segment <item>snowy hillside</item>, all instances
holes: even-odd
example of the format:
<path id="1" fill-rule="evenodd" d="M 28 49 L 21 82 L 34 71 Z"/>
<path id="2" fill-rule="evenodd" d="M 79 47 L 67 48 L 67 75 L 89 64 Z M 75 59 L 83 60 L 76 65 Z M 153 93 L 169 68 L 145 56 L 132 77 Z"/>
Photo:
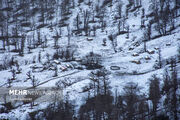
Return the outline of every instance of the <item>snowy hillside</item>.
<path id="1" fill-rule="evenodd" d="M 19 120 L 38 120 L 40 119 L 49 120 L 135 120 L 150 119 L 154 120 L 158 119 L 167 120 L 176 120 L 180 119 L 180 79 L 180 2 L 176 0 L 81 0 L 0 0 L 0 89 L 20 87 L 31 88 L 35 89 L 44 87 L 51 88 L 61 88 L 63 95 L 62 101 L 54 101 L 54 98 L 49 98 L 53 101 L 38 102 L 38 99 L 43 99 L 43 96 L 39 96 L 34 100 L 29 102 L 19 101 L 13 101 L 9 102 L 4 93 L 0 92 L 0 119 Z"/>

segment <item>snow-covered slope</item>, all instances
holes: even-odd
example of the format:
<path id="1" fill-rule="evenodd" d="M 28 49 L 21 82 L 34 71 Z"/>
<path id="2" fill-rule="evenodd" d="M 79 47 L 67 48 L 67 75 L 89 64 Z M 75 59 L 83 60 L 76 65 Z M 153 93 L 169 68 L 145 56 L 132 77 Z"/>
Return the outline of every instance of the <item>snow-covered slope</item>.
<path id="1" fill-rule="evenodd" d="M 146 53 L 144 50 L 144 34 L 147 29 L 147 26 L 153 18 L 152 16 L 147 16 L 154 11 L 150 8 L 154 5 L 151 0 L 141 0 L 142 5 L 137 6 L 136 10 L 131 5 L 128 10 L 128 16 L 126 13 L 127 7 L 129 3 L 127 0 L 120 0 L 122 1 L 113 0 L 111 7 L 111 3 L 103 5 L 102 1 L 90 0 L 91 1 L 90 5 L 86 4 L 90 1 L 86 0 L 80 4 L 75 0 L 75 6 L 70 8 L 70 14 L 66 16 L 62 16 L 63 13 L 57 5 L 58 9 L 54 9 L 54 13 L 46 13 L 47 15 L 51 14 L 55 17 L 50 20 L 45 20 L 47 25 L 39 29 L 37 29 L 37 26 L 42 24 L 42 22 L 38 22 L 37 17 L 41 15 L 41 11 L 32 17 L 36 22 L 34 30 L 28 30 L 31 28 L 25 27 L 21 29 L 25 30 L 21 33 L 26 34 L 24 50 L 24 55 L 19 57 L 19 53 L 9 52 L 14 49 L 14 45 L 10 45 L 10 50 L 8 50 L 8 46 L 6 46 L 6 50 L 0 53 L 0 64 L 4 65 L 12 60 L 12 56 L 16 62 L 17 60 L 21 70 L 21 74 L 16 74 L 16 79 L 10 84 L 14 87 L 32 87 L 32 82 L 27 75 L 29 70 L 38 82 L 37 87 L 55 87 L 58 81 L 62 81 L 66 78 L 68 78 L 70 85 L 63 86 L 63 92 L 64 96 L 69 95 L 69 99 L 77 102 L 78 108 L 83 102 L 88 93 L 83 91 L 83 87 L 87 86 L 90 81 L 89 74 L 92 70 L 83 69 L 83 65 L 81 70 L 74 67 L 68 68 L 65 72 L 60 68 L 68 66 L 66 65 L 72 65 L 74 61 L 66 61 L 60 58 L 58 60 L 54 61 L 53 57 L 57 50 L 54 47 L 54 36 L 61 33 L 61 36 L 58 41 L 59 50 L 65 49 L 68 44 L 68 38 L 69 36 L 71 46 L 76 49 L 74 56 L 77 59 L 84 59 L 87 54 L 91 52 L 96 53 L 102 56 L 102 64 L 107 70 L 111 72 L 109 76 L 112 93 L 117 89 L 120 93 L 124 85 L 128 82 L 135 82 L 144 88 L 142 90 L 146 95 L 148 91 L 148 80 L 153 74 L 157 74 L 161 79 L 165 68 L 169 68 L 169 64 L 165 64 L 165 61 L 173 57 L 177 57 L 180 41 L 180 17 L 174 17 L 174 24 L 175 28 L 166 35 L 157 37 L 158 33 L 152 26 L 151 32 L 152 32 L 150 40 L 146 41 Z M 27 119 L 29 111 L 30 112 L 45 108 L 47 104 L 43 103 L 36 106 L 31 109 L 30 104 L 21 105 L 11 110 L 7 113 L 0 114 L 0 119 L 7 118 L 12 120 L 17 118 L 22 120 Z M 95 17 L 93 22 L 89 22 L 90 34 L 86 37 L 84 30 L 78 35 L 75 34 L 76 29 L 75 20 L 78 14 L 81 22 L 79 26 L 82 30 L 83 29 L 85 17 L 84 16 L 88 10 L 88 20 L 92 21 L 94 15 Z M 15 65 L 11 68 L 9 67 L 5 70 L 0 70 L 0 87 L 4 87 L 8 86 L 8 79 L 11 79 L 13 74 L 12 69 L 18 69 Z M 29 39 L 33 40 L 33 33 L 36 42 L 38 38 L 38 30 L 40 31 L 41 40 L 47 39 L 47 47 L 43 48 L 41 44 L 33 49 L 32 48 L 30 54 L 28 48 L 30 43 L 28 41 Z M 159 59 L 159 48 L 161 51 L 161 59 L 163 62 L 162 68 L 158 69 L 154 67 L 157 63 Z M 122 6 L 122 17 L 119 19 L 114 19 L 118 16 L 117 7 L 120 3 Z M 69 17 L 65 22 L 69 25 L 70 32 L 67 26 L 63 27 L 59 25 L 63 17 Z M 118 34 L 118 25 L 121 22 L 120 30 L 126 33 Z M 111 35 L 115 36 L 113 42 L 108 38 Z M 121 69 L 115 70 L 111 69 L 112 66 L 116 66 Z M 43 67 L 52 63 L 52 70 L 50 66 L 46 69 Z M 55 74 L 54 66 L 57 66 L 57 76 L 54 76 Z M 145 17 L 142 19 L 142 9 L 144 8 Z M 93 13 L 97 7 L 99 5 L 99 12 Z M 95 32 L 96 34 L 94 37 L 93 26 L 97 27 Z M 8 28 L 15 26 L 15 23 L 11 23 Z M 1 39 L 0 43 L 1 49 L 3 46 L 3 42 Z M 105 22 L 105 27 L 102 27 L 102 21 Z M 102 45 L 104 40 L 106 40 L 106 45 Z M 142 20 L 144 20 L 144 27 L 142 27 Z M 56 65 L 56 61 L 62 62 Z M 127 29 L 129 26 L 129 33 L 127 33 Z M 151 25 L 155 27 L 155 22 Z M 179 68 L 177 73 L 180 73 Z M 124 28 L 123 25 L 123 20 L 124 22 Z M 19 43 L 18 42 L 20 48 L 20 41 Z"/>

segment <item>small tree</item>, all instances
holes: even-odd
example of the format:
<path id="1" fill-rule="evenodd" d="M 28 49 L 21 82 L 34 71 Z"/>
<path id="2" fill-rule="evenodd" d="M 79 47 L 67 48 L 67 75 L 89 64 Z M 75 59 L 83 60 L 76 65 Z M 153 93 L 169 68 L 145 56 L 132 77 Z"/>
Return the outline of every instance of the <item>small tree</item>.
<path id="1" fill-rule="evenodd" d="M 12 85 L 12 79 L 8 78 L 7 80 L 8 86 L 6 87 L 10 88 Z"/>
<path id="2" fill-rule="evenodd" d="M 83 14 L 84 20 L 84 24 L 83 22 L 84 26 L 85 35 L 88 36 L 89 24 L 89 22 L 90 12 L 87 10 L 82 12 L 85 14 Z"/>
<path id="3" fill-rule="evenodd" d="M 54 77 L 58 76 L 58 69 L 56 64 L 55 69 L 54 73 L 55 71 L 54 76 Z"/>
<path id="4" fill-rule="evenodd" d="M 122 33 L 121 32 L 121 28 L 122 24 L 120 20 L 119 19 L 118 26 L 118 34 Z"/>
<path id="5" fill-rule="evenodd" d="M 32 63 L 36 63 L 36 56 L 37 55 L 33 56 L 33 60 Z"/>
<path id="6" fill-rule="evenodd" d="M 127 6 L 126 8 L 126 12 L 125 10 L 126 15 L 126 19 L 128 19 L 129 12 Z"/>
<path id="7" fill-rule="evenodd" d="M 60 37 L 60 36 L 57 30 L 56 31 L 56 36 L 53 36 L 54 40 L 54 48 L 58 48 L 58 41 Z"/>
<path id="8" fill-rule="evenodd" d="M 16 80 L 16 71 L 17 70 L 13 69 L 11 70 L 12 76 L 11 80 Z"/>
<path id="9" fill-rule="evenodd" d="M 170 71 L 173 71 L 176 66 L 176 59 L 172 57 L 170 60 L 170 69 L 171 67 Z"/>
<path id="10" fill-rule="evenodd" d="M 127 37 L 125 38 L 129 39 L 129 26 L 128 24 L 126 28 L 127 32 Z"/>
<path id="11" fill-rule="evenodd" d="M 96 36 L 96 27 L 97 26 L 93 25 L 93 35 Z"/>
<path id="12" fill-rule="evenodd" d="M 162 60 L 161 49 L 159 47 L 158 52 L 158 60 L 159 68 L 162 68 Z"/>
<path id="13" fill-rule="evenodd" d="M 106 46 L 106 38 L 103 38 L 103 44 L 101 45 Z"/>
<path id="14" fill-rule="evenodd" d="M 117 52 L 116 48 L 117 44 L 116 35 L 111 35 L 113 34 L 109 35 L 108 37 L 112 44 L 113 49 L 115 53 Z"/>
<path id="15" fill-rule="evenodd" d="M 27 75 L 27 80 L 30 79 L 32 79 L 32 73 L 33 72 L 29 71 L 25 74 Z"/>
<path id="16" fill-rule="evenodd" d="M 76 19 L 75 17 L 74 21 L 77 31 L 79 31 L 80 27 L 81 26 L 79 26 L 81 21 L 80 18 L 79 14 L 77 14 Z"/>
<path id="17" fill-rule="evenodd" d="M 39 83 L 39 82 L 35 77 L 33 74 L 33 78 L 32 76 L 31 81 L 32 89 L 35 90 L 35 89 Z M 38 99 L 38 95 L 37 94 L 33 95 L 29 94 L 31 95 L 27 95 L 27 97 L 30 97 L 32 99 L 31 104 L 31 109 L 34 105 L 34 102 L 37 97 Z"/>
<path id="18" fill-rule="evenodd" d="M 152 22 L 150 22 L 147 26 L 147 30 L 148 42 L 151 38 L 151 30 Z"/>
<path id="19" fill-rule="evenodd" d="M 47 62 L 50 63 L 50 54 L 48 52 L 46 55 Z"/>
<path id="20" fill-rule="evenodd" d="M 150 41 L 151 37 L 151 24 L 150 22 L 147 26 L 147 27 L 144 32 L 143 35 L 144 33 L 143 37 L 144 47 L 144 52 L 148 51 L 147 50 L 146 48 L 147 44 L 146 46 L 147 41 Z"/>
<path id="21" fill-rule="evenodd" d="M 37 33 L 37 38 L 38 40 L 37 43 L 38 41 L 37 45 L 41 45 L 42 42 L 41 37 L 40 30 L 38 30 Z"/>
<path id="22" fill-rule="evenodd" d="M 24 52 L 25 42 L 25 37 L 24 34 L 21 40 L 21 49 L 18 51 L 20 51 L 19 55 L 23 56 Z"/>
<path id="23" fill-rule="evenodd" d="M 33 88 L 35 88 L 39 83 L 39 82 L 35 77 L 34 75 L 31 79 L 31 83 Z"/>
<path id="24" fill-rule="evenodd" d="M 122 4 L 120 2 L 116 7 L 118 14 L 119 18 L 123 17 L 122 16 Z"/>
<path id="25" fill-rule="evenodd" d="M 10 64 L 13 66 L 15 63 L 13 55 L 11 58 Z"/>
<path id="26" fill-rule="evenodd" d="M 17 72 L 15 73 L 20 74 L 22 70 L 23 69 L 21 69 L 19 64 L 17 63 L 16 62 Z"/>
<path id="27" fill-rule="evenodd" d="M 144 45 L 144 52 L 148 51 L 147 50 L 147 41 L 148 37 L 147 32 L 146 30 L 144 33 L 143 39 Z"/>
<path id="28" fill-rule="evenodd" d="M 82 64 L 86 66 L 88 70 L 89 69 L 97 69 L 103 67 L 101 66 L 101 62 L 102 60 L 101 55 L 97 54 L 93 53 L 95 52 L 89 52 L 91 53 L 87 54 L 82 62 Z"/>
<path id="29" fill-rule="evenodd" d="M 68 34 L 68 45 L 66 46 L 70 46 L 71 34 L 71 30 L 68 24 L 67 28 Z"/>
<path id="30" fill-rule="evenodd" d="M 180 62 L 180 44 L 178 47 L 178 62 Z"/>
<path id="31" fill-rule="evenodd" d="M 140 17 L 144 18 L 145 14 L 145 10 L 146 9 L 142 8 L 142 16 Z"/>
<path id="32" fill-rule="evenodd" d="M 41 63 L 41 51 L 39 51 L 38 56 L 38 62 Z"/>
<path id="33" fill-rule="evenodd" d="M 144 25 L 145 21 L 144 18 L 141 18 L 141 28 L 144 28 L 146 26 Z"/>

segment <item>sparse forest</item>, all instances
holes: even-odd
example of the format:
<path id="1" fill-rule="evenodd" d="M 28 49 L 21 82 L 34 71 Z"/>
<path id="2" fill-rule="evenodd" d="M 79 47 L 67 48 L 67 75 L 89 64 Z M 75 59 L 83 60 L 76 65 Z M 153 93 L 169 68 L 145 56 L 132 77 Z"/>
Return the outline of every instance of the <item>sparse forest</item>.
<path id="1" fill-rule="evenodd" d="M 0 0 L 0 119 L 7 120 L 110 120 L 180 120 L 180 18 L 180 0 Z M 25 98 L 32 97 L 31 101 L 19 100 L 10 100 L 9 94 L 3 91 L 7 89 L 15 89 L 17 87 L 36 90 L 44 88 L 56 90 L 61 92 L 60 99 L 57 93 L 50 97 L 48 95 L 48 101 L 42 101 L 47 99 L 45 95 L 24 95 Z"/>

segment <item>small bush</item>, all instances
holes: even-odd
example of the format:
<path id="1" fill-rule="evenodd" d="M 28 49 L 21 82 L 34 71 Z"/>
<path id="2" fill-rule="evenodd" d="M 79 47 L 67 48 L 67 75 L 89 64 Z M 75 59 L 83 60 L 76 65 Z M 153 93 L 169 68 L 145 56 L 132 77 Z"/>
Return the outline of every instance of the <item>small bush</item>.
<path id="1" fill-rule="evenodd" d="M 76 51 L 76 46 L 66 46 L 68 47 L 61 48 L 56 51 L 53 56 L 53 59 L 60 59 L 58 58 L 63 59 L 66 61 L 71 61 L 75 60 L 74 56 Z"/>
<path id="2" fill-rule="evenodd" d="M 9 68 L 16 63 L 14 63 L 14 58 L 8 55 L 4 55 L 2 59 L 2 65 L 0 65 L 0 69 L 5 70 Z"/>
<path id="3" fill-rule="evenodd" d="M 82 64 L 86 66 L 87 69 L 98 69 L 102 67 L 101 63 L 102 59 L 101 60 L 101 55 L 93 53 L 94 52 L 89 52 L 91 53 L 87 54 L 82 62 Z"/>
<path id="4" fill-rule="evenodd" d="M 3 104 L 4 108 L 0 110 L 2 110 L 2 112 L 7 113 L 11 110 L 13 109 L 12 103 L 10 102 Z"/>

